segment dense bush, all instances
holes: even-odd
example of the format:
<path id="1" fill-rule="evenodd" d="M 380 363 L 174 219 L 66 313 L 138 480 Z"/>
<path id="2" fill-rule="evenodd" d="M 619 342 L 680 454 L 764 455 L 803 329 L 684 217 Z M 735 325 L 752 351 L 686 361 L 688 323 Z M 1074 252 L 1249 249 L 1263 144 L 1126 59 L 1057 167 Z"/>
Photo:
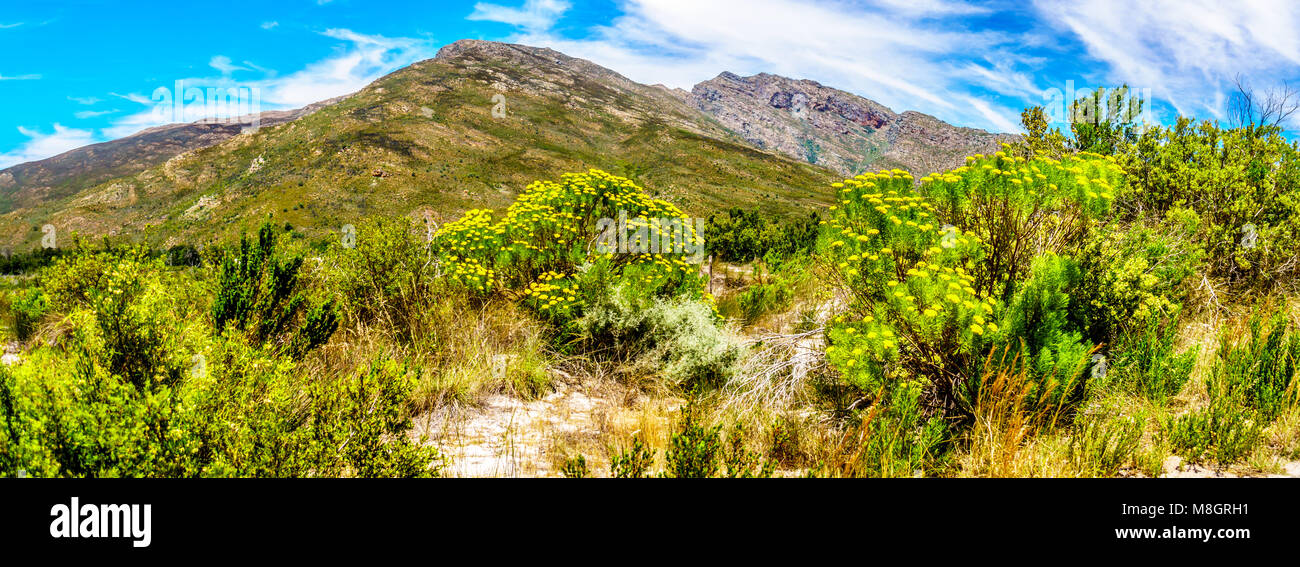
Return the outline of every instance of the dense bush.
<path id="1" fill-rule="evenodd" d="M 731 377 L 741 352 L 716 324 L 716 316 L 708 303 L 681 298 L 646 301 L 627 288 L 617 288 L 593 303 L 574 324 L 576 335 L 586 344 L 601 351 L 592 354 L 604 360 L 616 360 L 624 363 L 624 373 L 661 376 L 669 383 L 691 388 L 697 386 L 721 386 Z"/>
<path id="2" fill-rule="evenodd" d="M 560 182 L 536 182 L 520 195 L 500 220 L 487 210 L 471 210 L 462 219 L 444 226 L 435 237 L 435 249 L 447 278 L 478 294 L 497 293 L 520 299 L 543 316 L 563 326 L 581 316 L 590 300 L 598 298 L 607 289 L 634 285 L 642 298 L 684 296 L 699 300 L 703 294 L 703 279 L 689 260 L 699 261 L 688 254 L 704 245 L 692 221 L 670 203 L 652 198 L 629 180 L 594 170 L 588 173 L 564 175 Z M 656 239 L 651 226 L 664 227 Z M 580 290 L 599 291 L 598 295 L 586 295 Z"/>
<path id="3" fill-rule="evenodd" d="M 1195 243 L 1204 248 L 1210 273 L 1237 285 L 1267 288 L 1292 281 L 1300 264 L 1300 157 L 1295 146 L 1275 128 L 1244 127 L 1227 130 L 1212 122 L 1197 123 L 1182 117 L 1172 127 L 1154 127 L 1123 152 L 1121 160 L 1130 177 L 1133 190 L 1120 204 L 1131 214 L 1159 219 L 1180 209 L 1192 210 L 1200 221 Z"/>
<path id="4" fill-rule="evenodd" d="M 1131 330 L 1122 336 L 1113 351 L 1116 380 L 1126 387 L 1140 393 L 1152 402 L 1162 404 L 1180 392 L 1189 379 L 1194 368 L 1199 347 L 1192 347 L 1180 354 L 1176 352 L 1177 327 L 1174 323 L 1176 318 L 1151 318 L 1143 328 Z"/>
<path id="5" fill-rule="evenodd" d="M 1244 328 L 1229 328 L 1222 331 L 1212 372 L 1205 385 L 1209 405 L 1169 419 L 1164 423 L 1164 433 L 1175 451 L 1191 460 L 1212 459 L 1220 464 L 1230 464 L 1241 460 L 1253 450 L 1265 427 L 1283 412 L 1295 407 L 1297 402 L 1297 371 L 1300 367 L 1300 334 L 1295 333 L 1286 315 L 1265 309 L 1250 317 Z"/>
<path id="6" fill-rule="evenodd" d="M 277 348 L 297 357 L 325 343 L 337 328 L 337 310 L 332 299 L 311 306 L 298 276 L 304 260 L 301 256 L 284 257 L 276 251 L 277 227 L 268 221 L 259 229 L 255 243 L 243 235 L 237 248 L 224 253 L 221 258 L 212 313 L 215 327 L 220 331 L 229 326 L 247 334 L 250 340 Z"/>
<path id="7" fill-rule="evenodd" d="M 15 294 L 10 300 L 10 309 L 13 315 L 13 322 L 15 333 L 19 341 L 26 341 L 35 333 L 37 326 L 49 309 L 49 301 L 47 295 L 39 288 L 29 288 Z"/>
<path id="8" fill-rule="evenodd" d="M 411 341 L 420 329 L 419 319 L 431 304 L 435 283 L 434 262 L 431 247 L 415 234 L 413 223 L 406 217 L 381 217 L 367 219 L 358 227 L 355 246 L 350 248 L 339 247 L 333 252 L 338 269 L 331 275 L 331 286 L 343 297 L 343 306 L 353 321 L 378 325 L 395 331 L 403 338 Z"/>
<path id="9" fill-rule="evenodd" d="M 163 270 L 161 259 L 115 257 L 102 277 L 89 279 L 87 267 L 107 262 L 106 253 L 84 254 L 52 268 L 44 279 L 58 286 L 57 298 L 85 298 L 56 305 L 71 324 L 72 334 L 55 346 L 39 346 L 18 366 L 0 369 L 0 474 L 10 475 L 21 469 L 35 476 L 382 476 L 428 474 L 434 454 L 407 439 L 407 406 L 412 386 L 410 373 L 392 364 L 376 365 L 342 381 L 318 380 L 298 369 L 292 360 L 232 329 L 218 336 L 201 315 L 203 308 L 187 298 L 200 293 L 200 286 L 178 282 Z"/>
<path id="10" fill-rule="evenodd" d="M 733 208 L 724 213 L 713 214 L 709 218 L 704 231 L 708 252 L 717 259 L 732 262 L 747 262 L 774 253 L 780 256 L 786 256 L 811 249 L 816 242 L 818 231 L 818 218 L 815 212 L 809 216 L 785 221 L 773 220 L 757 211 Z"/>
<path id="11" fill-rule="evenodd" d="M 923 179 L 918 194 L 908 173 L 897 171 L 863 175 L 837 185 L 842 193 L 822 236 L 822 255 L 833 262 L 843 290 L 852 298 L 849 318 L 829 329 L 828 360 L 851 382 L 870 394 L 896 378 L 925 378 L 929 403 L 948 411 L 957 410 L 974 390 L 987 354 L 1001 345 L 1012 345 L 1034 371 L 1035 397 L 1061 404 L 1079 397 L 1092 344 L 1084 341 L 1078 325 L 1070 322 L 1073 299 L 1083 277 L 1076 261 L 1060 254 L 1077 253 L 1092 232 L 1094 219 L 1106 212 L 1118 174 L 1114 165 L 1101 157 L 1026 160 L 1000 155 L 971 158 L 967 166 Z"/>

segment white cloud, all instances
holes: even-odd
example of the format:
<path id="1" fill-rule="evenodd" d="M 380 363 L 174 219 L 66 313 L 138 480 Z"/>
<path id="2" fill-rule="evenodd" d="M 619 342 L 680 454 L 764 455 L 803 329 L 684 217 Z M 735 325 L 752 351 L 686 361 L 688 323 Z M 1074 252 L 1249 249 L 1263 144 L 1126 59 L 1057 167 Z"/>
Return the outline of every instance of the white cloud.
<path id="1" fill-rule="evenodd" d="M 245 71 L 249 70 L 248 68 L 232 64 L 230 57 L 219 55 L 211 58 L 209 64 L 212 68 L 216 69 L 226 76 L 230 75 L 236 71 Z"/>
<path id="2" fill-rule="evenodd" d="M 513 25 L 534 32 L 540 32 L 550 29 L 561 16 L 570 9 L 570 4 L 564 0 L 526 0 L 521 8 L 514 8 L 488 3 L 477 3 L 472 14 L 466 18 L 475 21 L 491 21 Z"/>
<path id="3" fill-rule="evenodd" d="M 38 74 L 25 74 L 27 75 L 12 76 L 8 76 L 0 75 L 0 81 L 11 81 L 34 80 L 39 80 L 42 76 Z"/>
<path id="4" fill-rule="evenodd" d="M 240 88 L 257 89 L 260 111 L 295 108 L 357 91 L 398 68 L 433 55 L 432 46 L 423 40 L 362 34 L 345 29 L 329 29 L 320 34 L 342 42 L 330 56 L 307 65 L 299 71 L 280 76 L 273 70 L 265 69 L 248 62 L 236 66 L 228 57 L 218 55 L 211 58 L 209 65 L 221 74 L 216 77 L 197 77 L 180 79 L 186 87 L 215 88 L 219 89 Z M 55 123 L 51 135 L 22 128 L 31 139 L 12 151 L 0 155 L 0 167 L 47 158 L 77 147 L 132 135 L 145 129 L 177 122 L 204 119 L 204 111 L 194 104 L 187 105 L 179 115 L 150 94 L 109 92 L 109 95 L 138 104 L 142 107 L 113 120 L 109 126 L 97 131 L 67 128 Z M 263 78 L 237 81 L 231 76 L 234 71 L 260 72 Z M 92 97 L 80 98 L 68 96 L 69 100 L 87 105 L 98 103 L 100 99 Z M 73 113 L 79 118 L 90 118 L 119 110 L 98 112 L 88 111 Z M 174 81 L 158 86 L 173 96 Z"/>
<path id="5" fill-rule="evenodd" d="M 121 94 L 113 92 L 108 93 L 112 96 L 118 97 L 126 100 L 140 104 L 149 105 L 154 103 L 149 97 L 136 93 Z"/>
<path id="6" fill-rule="evenodd" d="M 48 134 L 22 127 L 17 128 L 21 133 L 30 139 L 14 150 L 0 154 L 0 170 L 18 164 L 43 159 L 60 154 L 73 149 L 97 142 L 93 132 L 88 130 L 68 128 L 56 123 L 53 127 L 53 132 Z"/>
<path id="7" fill-rule="evenodd" d="M 0 29 L 7 29 L 14 28 L 20 26 L 24 24 L 24 22 L 18 22 L 14 23 L 4 24 L 6 23 L 0 23 Z"/>
<path id="8" fill-rule="evenodd" d="M 1033 89 L 1026 76 L 1004 75 L 1024 72 L 1011 67 L 971 65 L 978 55 L 1012 49 L 1019 37 L 999 32 L 967 30 L 960 17 L 989 11 L 985 7 L 935 0 L 919 5 L 901 0 L 870 6 L 847 1 L 783 0 L 629 0 L 621 5 L 625 14 L 583 39 L 569 39 L 549 31 L 555 17 L 524 17 L 538 2 L 526 2 L 521 10 L 494 6 L 491 14 L 481 3 L 471 18 L 510 22 L 520 29 L 509 41 L 550 47 L 606 66 L 639 81 L 687 89 L 726 70 L 744 75 L 763 72 L 810 79 L 873 99 L 898 111 L 919 110 L 953 123 L 1000 131 L 1020 129 L 1005 117 L 1017 114 L 972 90 L 968 81 L 974 76 L 994 92 L 1023 96 Z"/>
<path id="9" fill-rule="evenodd" d="M 1154 96 L 1167 101 L 1180 113 L 1222 118 L 1232 80 L 1238 73 L 1266 88 L 1265 81 L 1296 78 L 1300 63 L 1300 37 L 1294 31 L 1300 27 L 1300 4 L 1289 0 L 1249 0 L 1224 4 L 1207 0 L 1155 0 L 1137 3 L 1118 0 L 1101 0 L 1084 4 L 1066 0 L 1037 0 L 1037 12 L 1056 29 L 1075 34 L 1089 55 L 1107 65 L 1106 79 L 1115 84 L 1126 83 L 1135 88 L 1150 88 Z"/>
<path id="10" fill-rule="evenodd" d="M 74 116 L 79 119 L 87 119 L 114 113 L 118 112 L 117 108 L 112 110 L 96 111 L 81 111 L 74 113 Z"/>
<path id="11" fill-rule="evenodd" d="M 262 23 L 260 27 L 265 30 L 270 30 L 274 28 L 279 26 L 279 21 L 268 21 Z"/>

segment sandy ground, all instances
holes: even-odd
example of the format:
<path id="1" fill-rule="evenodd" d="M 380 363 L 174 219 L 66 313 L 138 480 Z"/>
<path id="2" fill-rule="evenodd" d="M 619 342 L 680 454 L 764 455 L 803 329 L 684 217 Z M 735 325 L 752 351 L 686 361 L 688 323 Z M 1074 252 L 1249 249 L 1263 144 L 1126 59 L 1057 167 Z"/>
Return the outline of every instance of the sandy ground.
<path id="1" fill-rule="evenodd" d="M 1185 464 L 1179 456 L 1172 456 L 1165 460 L 1164 467 L 1165 472 L 1160 478 L 1235 478 L 1241 476 L 1230 472 L 1220 471 L 1194 464 Z M 1300 478 L 1300 460 L 1283 465 L 1284 473 L 1263 475 L 1272 478 Z"/>
<path id="2" fill-rule="evenodd" d="M 599 393 L 572 383 L 558 380 L 555 391 L 537 400 L 526 401 L 507 395 L 491 395 L 476 407 L 434 411 L 415 419 L 415 436 L 426 436 L 425 442 L 437 445 L 449 461 L 444 475 L 458 477 L 562 477 L 559 467 L 564 460 L 564 447 L 590 443 L 599 439 L 602 414 L 611 408 L 612 402 Z"/>

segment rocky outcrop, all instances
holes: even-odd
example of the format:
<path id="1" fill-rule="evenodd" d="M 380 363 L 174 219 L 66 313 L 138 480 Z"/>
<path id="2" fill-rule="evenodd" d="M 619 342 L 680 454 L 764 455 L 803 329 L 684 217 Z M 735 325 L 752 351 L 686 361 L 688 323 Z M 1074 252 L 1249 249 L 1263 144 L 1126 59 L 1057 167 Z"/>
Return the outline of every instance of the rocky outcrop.
<path id="1" fill-rule="evenodd" d="M 711 116 L 755 146 L 829 168 L 847 176 L 875 169 L 899 167 L 921 174 L 959 166 L 966 155 L 995 150 L 1001 142 L 1012 140 L 1015 136 L 953 126 L 927 115 L 910 111 L 899 114 L 874 101 L 807 80 L 798 80 L 767 74 L 743 77 L 725 71 L 715 79 L 695 85 L 688 103 Z"/>

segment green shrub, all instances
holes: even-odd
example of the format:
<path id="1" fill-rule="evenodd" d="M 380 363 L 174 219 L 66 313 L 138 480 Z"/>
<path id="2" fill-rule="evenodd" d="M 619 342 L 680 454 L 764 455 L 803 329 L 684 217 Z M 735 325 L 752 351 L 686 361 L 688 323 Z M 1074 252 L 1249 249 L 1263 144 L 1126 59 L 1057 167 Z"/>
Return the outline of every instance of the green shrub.
<path id="1" fill-rule="evenodd" d="M 355 247 L 335 249 L 337 268 L 330 279 L 331 285 L 343 299 L 342 304 L 352 320 L 391 329 L 408 342 L 416 339 L 415 334 L 421 329 L 420 318 L 433 300 L 433 258 L 431 249 L 415 234 L 413 224 L 408 217 L 386 217 L 380 216 L 365 220 L 357 230 Z"/>
<path id="2" fill-rule="evenodd" d="M 694 392 L 681 413 L 682 420 L 679 431 L 672 436 L 670 449 L 666 453 L 667 469 L 662 475 L 671 478 L 739 478 L 770 477 L 773 472 L 771 461 L 762 461 L 760 456 L 744 448 L 744 429 L 737 425 L 724 442 L 721 426 L 706 427 L 699 422 L 700 417 L 697 399 Z"/>
<path id="3" fill-rule="evenodd" d="M 222 330 L 229 326 L 246 333 L 251 341 L 272 346 L 299 358 L 307 352 L 325 343 L 337 328 L 337 310 L 332 299 L 310 307 L 298 275 L 304 259 L 300 256 L 285 258 L 276 252 L 277 227 L 267 221 L 259 230 L 256 242 L 250 242 L 245 234 L 241 237 L 238 249 L 223 253 L 216 281 L 216 291 L 212 312 L 215 328 Z"/>
<path id="4" fill-rule="evenodd" d="M 1248 322 L 1246 332 L 1239 338 L 1231 327 L 1222 335 L 1210 385 L 1213 393 L 1226 398 L 1238 399 L 1251 408 L 1259 411 L 1262 420 L 1271 421 L 1287 409 L 1295 405 L 1300 381 L 1295 379 L 1300 367 L 1300 333 L 1296 333 L 1284 312 L 1269 313 L 1267 308 L 1253 314 Z"/>
<path id="5" fill-rule="evenodd" d="M 684 298 L 647 300 L 642 296 L 624 288 L 609 290 L 603 300 L 587 308 L 584 314 L 574 325 L 578 339 L 592 355 L 600 359 L 627 362 L 626 372 L 663 376 L 668 382 L 690 389 L 699 386 L 715 387 L 724 384 L 732 375 L 741 351 L 716 324 L 715 314 L 709 304 Z"/>
<path id="6" fill-rule="evenodd" d="M 645 447 L 641 439 L 638 437 L 633 439 L 632 448 L 611 457 L 610 472 L 612 478 L 641 478 L 648 477 L 650 469 L 654 462 L 654 454 Z"/>
<path id="7" fill-rule="evenodd" d="M 590 475 L 585 456 L 579 454 L 565 460 L 561 469 L 562 474 L 567 478 L 588 478 Z"/>
<path id="8" fill-rule="evenodd" d="M 1077 263 L 1055 251 L 1076 250 L 1091 230 L 1090 220 L 1107 211 L 1118 173 L 1113 163 L 1096 157 L 1071 158 L 1061 163 L 1045 159 L 1029 163 L 1000 154 L 991 158 L 972 158 L 968 166 L 921 180 L 924 196 L 913 192 L 911 177 L 902 171 L 863 175 L 840 184 L 841 200 L 833 209 L 822 238 L 821 256 L 834 265 L 839 285 L 851 298 L 848 321 L 839 318 L 829 332 L 828 360 L 850 383 L 871 394 L 892 378 L 925 377 L 932 403 L 948 411 L 961 408 L 960 400 L 970 395 L 989 351 L 1008 344 L 1025 349 L 1020 358 L 1032 363 L 1038 394 L 1062 403 L 1075 400 L 1082 391 L 1083 370 L 1091 350 L 1069 318 L 1071 298 L 1080 279 Z M 940 224 L 946 218 L 970 223 L 974 230 Z"/>
<path id="9" fill-rule="evenodd" d="M 846 476 L 881 477 L 911 477 L 939 467 L 946 452 L 947 426 L 940 416 L 928 416 L 922 404 L 923 385 L 915 381 L 905 381 L 897 384 L 867 411 L 861 425 L 861 440 L 847 464 Z"/>
<path id="10" fill-rule="evenodd" d="M 1172 212 L 1169 220 L 1152 229 L 1139 222 L 1126 225 L 1112 222 L 1097 233 L 1076 256 L 1080 265 L 1082 278 L 1077 287 L 1077 300 L 1071 317 L 1094 343 L 1111 343 L 1125 333 L 1144 330 L 1150 320 L 1170 318 L 1179 312 L 1185 293 L 1184 283 L 1196 270 L 1205 255 L 1193 238 L 1199 221 L 1193 212 Z"/>
<path id="11" fill-rule="evenodd" d="M 21 292 L 16 293 L 10 302 L 10 308 L 13 314 L 14 328 L 17 339 L 22 342 L 27 341 L 35 332 L 40 321 L 49 311 L 50 307 L 48 297 L 40 288 L 29 288 Z"/>
<path id="12" fill-rule="evenodd" d="M 1199 347 L 1193 347 L 1179 355 L 1176 350 L 1177 327 L 1172 319 L 1150 318 L 1145 328 L 1127 333 L 1120 339 L 1113 351 L 1117 379 L 1125 386 L 1133 389 L 1154 403 L 1163 404 L 1179 392 L 1189 379 L 1194 368 Z"/>
<path id="13" fill-rule="evenodd" d="M 590 300 L 599 299 L 605 289 L 633 286 L 646 298 L 684 296 L 699 300 L 704 294 L 703 280 L 688 254 L 704 244 L 691 219 L 670 203 L 652 198 L 632 181 L 594 170 L 580 174 L 565 174 L 558 183 L 537 181 L 526 189 L 499 220 L 488 210 L 470 210 L 463 218 L 441 228 L 433 243 L 446 279 L 476 294 L 500 293 L 515 298 L 563 328 L 583 314 Z M 664 221 L 676 224 L 676 229 L 660 232 L 661 240 L 652 239 L 651 226 L 663 226 Z M 594 289 L 601 292 L 591 296 L 581 291 Z"/>
<path id="14" fill-rule="evenodd" d="M 1225 129 L 1212 122 L 1193 123 L 1192 119 L 1180 118 L 1174 126 L 1151 128 L 1120 156 L 1133 188 L 1122 207 L 1135 213 L 1159 218 L 1177 209 L 1189 209 L 1202 219 L 1196 243 L 1204 248 L 1210 273 L 1241 287 L 1265 289 L 1292 281 L 1300 264 L 1300 152 L 1275 128 L 1249 127 Z"/>
<path id="15" fill-rule="evenodd" d="M 1075 422 L 1068 450 L 1068 459 L 1073 469 L 1082 476 L 1095 477 L 1106 477 L 1115 476 L 1123 466 L 1136 462 L 1143 434 L 1143 420 L 1132 417 L 1120 418 L 1108 418 L 1104 416 L 1090 415 Z"/>
<path id="16" fill-rule="evenodd" d="M 1208 458 L 1222 465 L 1238 462 L 1247 456 L 1258 442 L 1263 429 L 1254 412 L 1244 407 L 1239 400 L 1220 395 L 1212 398 L 1209 406 L 1186 414 L 1165 419 L 1162 432 L 1173 451 L 1193 462 L 1203 461 Z"/>
<path id="17" fill-rule="evenodd" d="M 0 371 L 0 476 L 22 469 L 34 476 L 96 477 L 299 476 L 419 476 L 437 473 L 435 451 L 415 444 L 405 435 L 410 426 L 407 405 L 413 380 L 394 364 L 375 365 L 350 379 L 314 382 L 295 375 L 294 364 L 249 347 L 234 336 L 214 344 L 205 368 L 174 383 L 143 391 L 107 371 L 104 353 L 82 344 L 82 354 L 71 358 L 46 347 L 32 353 L 32 361 Z"/>
<path id="18" fill-rule="evenodd" d="M 754 285 L 739 293 L 736 298 L 745 324 L 750 324 L 756 321 L 765 314 L 778 310 L 788 305 L 793 298 L 793 292 L 788 281 L 782 279 L 778 279 L 769 283 Z"/>

